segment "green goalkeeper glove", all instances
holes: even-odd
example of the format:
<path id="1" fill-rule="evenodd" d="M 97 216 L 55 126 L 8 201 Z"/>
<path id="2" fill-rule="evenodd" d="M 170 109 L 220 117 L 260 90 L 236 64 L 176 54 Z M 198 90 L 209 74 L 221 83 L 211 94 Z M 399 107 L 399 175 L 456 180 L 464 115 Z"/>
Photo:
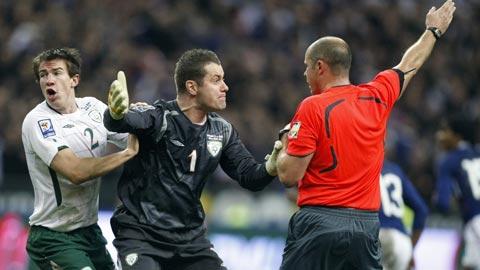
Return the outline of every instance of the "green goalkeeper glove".
<path id="1" fill-rule="evenodd" d="M 117 80 L 113 81 L 110 87 L 108 97 L 108 106 L 111 117 L 116 120 L 122 119 L 128 111 L 129 103 L 129 99 L 127 87 L 126 79 L 125 75 L 123 71 L 119 71 L 117 75 Z"/>
<path id="2" fill-rule="evenodd" d="M 278 155 L 283 146 L 281 141 L 277 140 L 278 141 L 275 141 L 273 149 L 271 153 L 265 157 L 266 162 L 265 166 L 268 174 L 272 176 L 277 176 L 277 168 L 276 163 Z"/>

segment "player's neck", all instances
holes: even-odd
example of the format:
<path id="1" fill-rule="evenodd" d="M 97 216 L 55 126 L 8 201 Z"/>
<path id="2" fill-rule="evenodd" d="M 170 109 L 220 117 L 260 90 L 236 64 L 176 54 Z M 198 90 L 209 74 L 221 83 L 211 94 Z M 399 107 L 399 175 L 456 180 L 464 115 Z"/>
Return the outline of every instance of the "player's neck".
<path id="1" fill-rule="evenodd" d="M 53 105 L 47 102 L 48 107 L 49 107 L 55 111 L 60 114 L 69 114 L 73 113 L 77 111 L 78 107 L 74 99 L 73 102 L 69 102 L 60 106 L 58 105 Z"/>
<path id="2" fill-rule="evenodd" d="M 207 113 L 204 111 L 198 108 L 197 104 L 191 101 L 181 98 L 177 97 L 177 103 L 180 109 L 184 114 L 193 124 L 202 125 L 206 122 L 207 117 Z"/>

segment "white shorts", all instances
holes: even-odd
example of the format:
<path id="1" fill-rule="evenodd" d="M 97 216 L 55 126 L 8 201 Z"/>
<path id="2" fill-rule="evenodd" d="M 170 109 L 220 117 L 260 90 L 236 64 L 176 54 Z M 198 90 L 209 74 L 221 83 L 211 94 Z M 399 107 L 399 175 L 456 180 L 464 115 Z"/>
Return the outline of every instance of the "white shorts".
<path id="1" fill-rule="evenodd" d="M 468 222 L 465 226 L 463 234 L 464 240 L 464 254 L 462 258 L 462 264 L 464 267 L 468 267 L 476 269 L 480 269 L 480 215 L 477 215 Z"/>
<path id="2" fill-rule="evenodd" d="M 383 254 L 381 262 L 385 270 L 405 270 L 408 268 L 412 255 L 413 251 L 411 239 L 409 236 L 400 231 L 396 229 L 390 228 L 380 228 L 379 238 L 381 243 Z"/>

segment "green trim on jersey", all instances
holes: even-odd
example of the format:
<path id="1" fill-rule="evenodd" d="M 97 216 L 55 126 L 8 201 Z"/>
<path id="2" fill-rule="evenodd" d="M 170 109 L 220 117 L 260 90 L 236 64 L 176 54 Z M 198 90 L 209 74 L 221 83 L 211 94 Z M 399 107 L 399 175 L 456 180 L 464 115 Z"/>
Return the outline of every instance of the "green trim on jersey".
<path id="1" fill-rule="evenodd" d="M 62 202 L 62 196 L 60 187 L 57 175 L 55 171 L 52 168 L 48 167 L 50 175 L 52 180 L 55 193 L 56 203 L 57 201 L 57 206 L 60 206 Z"/>

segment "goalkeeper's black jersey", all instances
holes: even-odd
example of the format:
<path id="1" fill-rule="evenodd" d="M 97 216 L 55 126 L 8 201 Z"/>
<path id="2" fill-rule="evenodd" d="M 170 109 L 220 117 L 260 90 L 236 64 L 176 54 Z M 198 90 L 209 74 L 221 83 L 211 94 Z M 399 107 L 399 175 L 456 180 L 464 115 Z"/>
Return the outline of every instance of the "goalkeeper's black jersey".
<path id="1" fill-rule="evenodd" d="M 257 163 L 241 141 L 234 127 L 216 113 L 208 113 L 206 124 L 200 125 L 193 124 L 181 111 L 175 101 L 160 101 L 147 108 L 130 110 L 122 120 L 113 120 L 107 110 L 104 115 L 104 125 L 111 131 L 132 133 L 138 136 L 140 144 L 139 154 L 126 163 L 118 185 L 118 195 L 130 217 L 127 222 L 131 226 L 139 226 L 150 235 L 138 237 L 161 239 L 168 242 L 180 242 L 189 241 L 204 233 L 204 211 L 200 202 L 200 196 L 205 184 L 219 164 L 226 173 L 243 187 L 252 190 L 260 190 L 270 183 L 273 178 L 266 171 L 264 163 Z"/>

